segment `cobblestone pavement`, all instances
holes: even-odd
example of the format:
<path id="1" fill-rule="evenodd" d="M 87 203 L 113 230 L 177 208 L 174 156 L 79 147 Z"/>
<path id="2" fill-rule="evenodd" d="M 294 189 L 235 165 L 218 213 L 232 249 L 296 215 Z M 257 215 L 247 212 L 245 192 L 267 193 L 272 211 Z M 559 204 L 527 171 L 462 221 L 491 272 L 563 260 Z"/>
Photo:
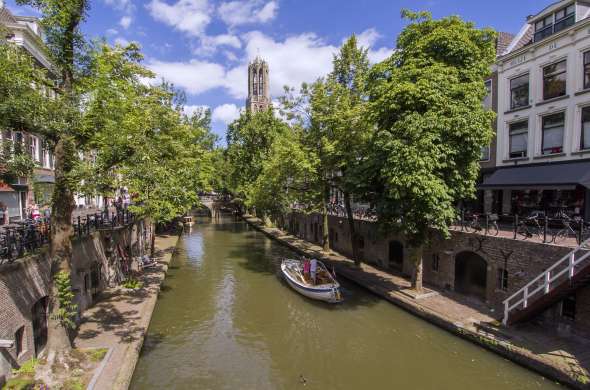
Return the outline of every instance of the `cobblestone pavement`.
<path id="1" fill-rule="evenodd" d="M 159 290 L 178 240 L 178 236 L 157 236 L 156 242 L 158 266 L 144 271 L 140 279 L 144 284 L 143 288 L 136 291 L 127 291 L 121 287 L 109 289 L 103 293 L 98 303 L 83 313 L 83 318 L 74 342 L 77 348 L 111 348 L 111 354 L 94 388 L 96 390 L 127 389 L 133 373 L 151 318 Z"/>
<path id="2" fill-rule="evenodd" d="M 453 292 L 428 287 L 422 296 L 416 297 L 407 278 L 401 275 L 396 275 L 363 263 L 360 268 L 356 268 L 351 260 L 332 251 L 328 254 L 322 251 L 321 247 L 288 234 L 278 229 L 262 227 L 262 223 L 254 218 L 246 218 L 247 221 L 298 252 L 319 258 L 335 267 L 336 273 L 358 283 L 395 304 L 399 305 L 428 320 L 449 329 L 445 324 L 450 324 L 473 333 L 476 337 L 471 339 L 485 346 L 497 345 L 506 351 L 506 355 L 515 354 L 514 359 L 548 375 L 548 370 L 555 371 L 554 375 L 567 377 L 576 380 L 590 377 L 590 340 L 553 333 L 537 324 L 531 323 L 523 326 L 507 328 L 498 325 L 503 313 L 495 313 L 482 302 Z M 477 340 L 483 336 L 487 341 Z M 575 386 L 581 388 L 590 388 L 582 386 Z"/>

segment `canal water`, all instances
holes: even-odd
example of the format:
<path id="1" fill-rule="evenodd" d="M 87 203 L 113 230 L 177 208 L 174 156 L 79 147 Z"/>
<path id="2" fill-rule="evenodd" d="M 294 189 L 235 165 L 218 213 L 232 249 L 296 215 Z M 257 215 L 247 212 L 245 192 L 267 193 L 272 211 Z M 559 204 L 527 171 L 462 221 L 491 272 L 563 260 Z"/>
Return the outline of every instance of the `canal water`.
<path id="1" fill-rule="evenodd" d="M 242 223 L 223 218 L 219 222 L 201 221 L 181 239 L 162 290 L 132 382 L 131 389 L 320 389 L 324 390 L 341 389 L 503 389 L 546 389 L 559 388 L 554 383 L 425 322 L 343 280 L 345 303 L 335 305 L 314 302 L 295 293 L 278 277 L 279 257 L 295 255 Z"/>

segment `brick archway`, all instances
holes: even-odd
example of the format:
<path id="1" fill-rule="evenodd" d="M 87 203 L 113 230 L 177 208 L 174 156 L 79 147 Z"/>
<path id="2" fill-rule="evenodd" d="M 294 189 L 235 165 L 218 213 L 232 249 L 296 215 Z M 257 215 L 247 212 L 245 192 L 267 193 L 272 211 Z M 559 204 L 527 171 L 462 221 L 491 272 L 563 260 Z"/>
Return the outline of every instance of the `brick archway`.
<path id="1" fill-rule="evenodd" d="M 485 259 L 477 253 L 470 251 L 465 251 L 458 253 L 455 257 L 455 291 L 467 295 L 474 296 L 485 301 L 486 300 L 487 282 L 487 263 Z"/>

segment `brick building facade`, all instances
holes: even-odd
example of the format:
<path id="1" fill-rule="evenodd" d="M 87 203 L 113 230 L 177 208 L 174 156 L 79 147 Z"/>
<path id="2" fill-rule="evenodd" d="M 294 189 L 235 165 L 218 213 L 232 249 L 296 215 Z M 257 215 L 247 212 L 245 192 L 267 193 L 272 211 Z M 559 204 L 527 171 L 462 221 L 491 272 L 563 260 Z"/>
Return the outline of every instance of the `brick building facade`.
<path id="1" fill-rule="evenodd" d="M 50 270 L 46 252 L 32 257 L 24 258 L 13 263 L 0 265 L 0 339 L 15 341 L 12 348 L 0 348 L 0 384 L 11 369 L 36 356 L 44 349 L 46 338 L 47 298 L 50 292 Z M 124 227 L 99 231 L 73 242 L 72 284 L 78 311 L 78 316 L 98 299 L 99 293 L 108 287 L 116 285 L 121 280 L 123 271 L 121 257 L 121 253 L 134 257 L 142 255 L 146 252 L 151 241 L 151 225 L 142 219 Z"/>

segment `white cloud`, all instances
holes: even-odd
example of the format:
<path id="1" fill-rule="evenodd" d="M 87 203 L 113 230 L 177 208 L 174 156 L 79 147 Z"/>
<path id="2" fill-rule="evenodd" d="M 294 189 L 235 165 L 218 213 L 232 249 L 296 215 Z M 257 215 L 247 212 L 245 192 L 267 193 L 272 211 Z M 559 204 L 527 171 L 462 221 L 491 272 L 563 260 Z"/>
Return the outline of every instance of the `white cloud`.
<path id="1" fill-rule="evenodd" d="M 240 116 L 240 109 L 234 104 L 224 104 L 217 107 L 213 110 L 212 115 L 212 120 L 215 122 L 220 122 L 226 124 L 226 125 L 231 123 Z"/>
<path id="2" fill-rule="evenodd" d="M 131 0 L 104 0 L 105 3 L 110 6 L 118 10 L 129 12 L 131 12 L 134 6 Z"/>
<path id="3" fill-rule="evenodd" d="M 210 107 L 206 105 L 185 105 L 183 110 L 186 115 L 192 115 L 196 112 L 200 110 L 205 110 L 210 109 Z"/>
<path id="4" fill-rule="evenodd" d="M 196 95 L 217 88 L 223 88 L 233 99 L 245 99 L 247 95 L 247 63 L 253 59 L 259 54 L 268 62 L 270 70 L 270 92 L 273 97 L 281 96 L 285 85 L 297 88 L 304 82 L 313 82 L 317 79 L 326 75 L 331 71 L 333 56 L 338 51 L 338 47 L 326 43 L 313 33 L 306 33 L 290 37 L 282 41 L 276 40 L 260 32 L 250 32 L 242 36 L 245 54 L 242 62 L 232 67 L 213 62 L 197 60 L 186 62 L 173 62 L 153 61 L 148 63 L 148 67 L 165 79 L 186 90 L 188 94 Z M 383 47 L 376 50 L 370 49 L 368 58 L 373 62 L 381 61 L 392 53 L 392 49 Z M 361 34 L 364 41 L 370 43 L 376 41 L 375 32 Z"/>
<path id="5" fill-rule="evenodd" d="M 219 16 L 228 26 L 233 27 L 248 24 L 265 23 L 273 20 L 276 16 L 278 9 L 278 2 L 274 0 L 270 1 L 265 4 L 263 0 L 234 0 L 236 1 L 225 2 L 220 5 L 218 9 Z"/>
<path id="6" fill-rule="evenodd" d="M 188 62 L 165 62 L 156 60 L 147 63 L 147 66 L 160 77 L 178 86 L 183 88 L 190 94 L 196 95 L 218 87 L 223 87 L 225 84 L 225 71 L 222 65 L 213 63 L 195 60 Z"/>
<path id="7" fill-rule="evenodd" d="M 119 23 L 124 29 L 128 29 L 132 22 L 132 18 L 129 16 L 125 16 L 120 19 Z"/>
<path id="8" fill-rule="evenodd" d="M 129 45 L 130 42 L 126 39 L 122 37 L 117 37 L 115 40 L 115 44 L 125 47 L 125 46 Z"/>
<path id="9" fill-rule="evenodd" d="M 151 0 L 146 6 L 153 18 L 189 35 L 197 37 L 204 35 L 206 28 L 211 21 L 211 15 L 214 9 L 209 5 L 208 0 L 179 0 L 175 3 L 171 5 L 161 0 Z"/>
<path id="10" fill-rule="evenodd" d="M 200 39 L 200 46 L 193 50 L 193 53 L 198 55 L 207 56 L 211 55 L 215 53 L 218 47 L 223 46 L 230 47 L 235 49 L 239 49 L 242 47 L 242 43 L 237 36 L 228 34 L 221 34 L 214 36 L 202 36 Z"/>
<path id="11" fill-rule="evenodd" d="M 106 34 L 109 36 L 117 35 L 118 34 L 118 30 L 117 30 L 113 28 L 106 30 Z"/>
<path id="12" fill-rule="evenodd" d="M 357 35 L 357 39 L 360 46 L 369 49 L 368 53 L 368 57 L 371 63 L 376 63 L 380 62 L 389 57 L 393 53 L 393 49 L 385 47 L 375 48 L 377 41 L 382 38 L 382 34 L 378 33 L 376 29 L 370 28 Z"/>
<path id="13" fill-rule="evenodd" d="M 369 48 L 373 47 L 376 42 L 381 38 L 381 34 L 378 33 L 376 29 L 372 28 L 370 28 L 357 35 L 357 39 L 358 43 L 361 47 Z"/>

